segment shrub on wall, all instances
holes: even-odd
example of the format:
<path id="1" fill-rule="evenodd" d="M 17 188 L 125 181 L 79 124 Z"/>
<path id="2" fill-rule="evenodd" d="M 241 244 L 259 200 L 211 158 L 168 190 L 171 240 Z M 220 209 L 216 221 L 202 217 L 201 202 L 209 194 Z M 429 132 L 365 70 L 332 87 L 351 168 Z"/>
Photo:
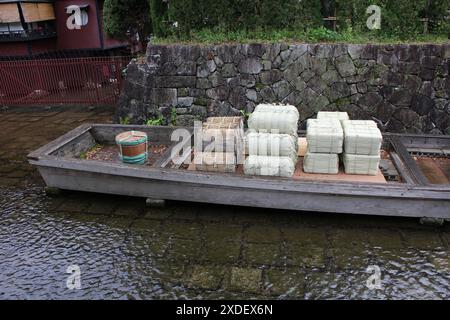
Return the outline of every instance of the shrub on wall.
<path id="1" fill-rule="evenodd" d="M 192 30 L 200 30 L 205 28 L 218 29 L 225 31 L 252 30 L 295 29 L 304 29 L 322 26 L 321 5 L 320 0 L 233 0 L 225 1 L 203 0 L 172 0 L 169 2 L 168 15 L 170 20 L 178 22 L 177 34 L 188 34 Z"/>
<path id="2" fill-rule="evenodd" d="M 448 33 L 450 21 L 445 20 L 450 1 L 436 0 L 229 0 L 225 1 L 209 0 L 146 0 L 149 2 L 153 31 L 155 35 L 160 36 L 174 35 L 183 36 L 189 36 L 191 32 L 206 29 L 224 32 L 249 31 L 291 30 L 308 32 L 324 25 L 322 18 L 324 14 L 329 15 L 336 7 L 336 12 L 339 19 L 338 26 L 340 31 L 353 31 L 359 33 L 370 33 L 376 35 L 410 38 L 423 33 L 423 24 L 419 19 L 425 17 L 430 18 L 429 31 L 436 34 Z M 374 4 L 381 7 L 381 30 L 368 30 L 366 23 L 368 16 L 365 9 Z M 118 0 L 108 0 L 112 2 L 125 2 Z"/>
<path id="3" fill-rule="evenodd" d="M 158 36 L 163 36 L 167 35 L 168 25 L 167 6 L 167 2 L 162 0 L 147 0 L 149 4 L 150 8 L 150 15 L 153 33 Z"/>
<path id="4" fill-rule="evenodd" d="M 106 33 L 111 36 L 122 39 L 126 37 L 126 32 L 131 28 L 135 28 L 139 31 L 141 35 L 150 32 L 151 28 L 149 13 L 149 7 L 148 0 L 105 0 L 103 12 L 104 25 Z"/>
<path id="5" fill-rule="evenodd" d="M 340 19 L 339 23 L 340 29 L 351 29 L 357 32 L 370 32 L 365 23 L 370 15 L 366 13 L 366 9 L 371 5 L 378 5 L 381 9 L 381 29 L 375 32 L 381 35 L 388 36 L 396 36 L 402 38 L 412 38 L 417 35 L 422 34 L 424 30 L 423 25 L 420 19 L 426 17 L 431 18 L 429 31 L 435 33 L 443 33 L 448 26 L 448 22 L 444 21 L 446 13 L 449 8 L 449 2 L 440 0 L 336 0 L 337 10 L 337 14 Z"/>
<path id="6" fill-rule="evenodd" d="M 442 1 L 432 0 L 434 1 L 430 1 L 428 8 L 428 16 L 430 19 L 430 32 L 437 34 L 447 34 L 450 38 L 450 1 L 446 0 Z"/>

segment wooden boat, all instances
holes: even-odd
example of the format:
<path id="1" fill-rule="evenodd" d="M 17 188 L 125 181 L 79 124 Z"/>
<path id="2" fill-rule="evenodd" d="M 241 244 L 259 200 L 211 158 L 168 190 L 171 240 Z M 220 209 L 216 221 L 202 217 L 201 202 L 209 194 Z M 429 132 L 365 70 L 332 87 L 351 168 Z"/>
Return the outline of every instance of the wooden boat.
<path id="1" fill-rule="evenodd" d="M 37 167 L 48 187 L 63 189 L 142 197 L 154 199 L 176 200 L 219 204 L 320 212 L 428 218 L 450 219 L 450 136 L 413 135 L 405 134 L 384 134 L 383 150 L 389 155 L 384 163 L 385 167 L 384 177 L 393 181 L 373 182 L 355 178 L 351 181 L 346 178 L 315 179 L 308 176 L 300 176 L 292 178 L 281 178 L 254 176 L 246 176 L 241 173 L 231 173 L 201 172 L 190 170 L 185 166 L 174 165 L 170 158 L 171 150 L 176 143 L 169 140 L 175 127 L 165 127 L 131 126 L 107 124 L 85 124 L 71 131 L 28 155 L 29 162 Z M 105 145 L 114 145 L 115 135 L 128 130 L 139 130 L 147 133 L 150 145 L 166 147 L 164 152 L 150 154 L 151 164 L 146 166 L 122 164 L 119 160 L 91 160 L 83 159 L 86 152 L 98 144 Z"/>

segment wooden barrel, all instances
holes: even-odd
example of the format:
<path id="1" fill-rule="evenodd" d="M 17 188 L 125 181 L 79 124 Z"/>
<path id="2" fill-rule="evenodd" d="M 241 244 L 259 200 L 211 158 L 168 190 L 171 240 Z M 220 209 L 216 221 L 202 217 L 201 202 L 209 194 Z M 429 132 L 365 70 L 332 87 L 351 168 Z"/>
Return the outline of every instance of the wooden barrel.
<path id="1" fill-rule="evenodd" d="M 148 153 L 148 147 L 147 143 L 148 139 L 146 133 L 138 131 L 128 131 L 120 134 L 116 136 L 116 144 L 118 145 L 120 158 L 124 163 L 135 164 L 143 164 L 147 161 Z"/>

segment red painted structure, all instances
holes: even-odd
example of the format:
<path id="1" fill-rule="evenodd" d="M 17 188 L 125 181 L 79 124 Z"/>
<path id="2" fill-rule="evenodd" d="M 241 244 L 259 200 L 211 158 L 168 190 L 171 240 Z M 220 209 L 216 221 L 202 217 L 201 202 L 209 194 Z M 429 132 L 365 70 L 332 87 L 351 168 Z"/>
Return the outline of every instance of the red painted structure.
<path id="1" fill-rule="evenodd" d="M 5 56 L 13 57 L 26 56 L 35 56 L 44 53 L 52 53 L 73 51 L 74 50 L 88 52 L 100 52 L 106 55 L 112 55 L 128 46 L 127 41 L 121 41 L 108 37 L 104 31 L 103 24 L 103 8 L 104 0 L 0 0 L 0 57 Z M 53 6 L 54 16 L 52 20 L 47 17 L 43 18 L 44 20 L 31 23 L 27 23 L 25 6 L 30 5 L 35 5 L 44 4 L 48 10 L 48 5 Z M 81 29 L 68 29 L 67 22 L 71 14 L 67 12 L 67 7 L 74 5 L 79 6 L 87 17 L 87 24 L 81 26 Z M 3 6 L 4 13 L 6 9 L 11 10 L 15 4 L 20 12 L 20 21 L 10 23 L 6 23 L 1 19 L 18 20 L 6 15 L 1 12 Z M 12 26 L 14 30 L 7 30 Z"/>
<path id="2" fill-rule="evenodd" d="M 71 59 L 41 59 L 6 61 L 0 61 L 0 105 L 48 105 L 71 104 L 104 105 L 112 105 L 116 103 L 119 97 L 122 84 L 122 71 L 129 62 L 130 57 L 86 57 Z"/>

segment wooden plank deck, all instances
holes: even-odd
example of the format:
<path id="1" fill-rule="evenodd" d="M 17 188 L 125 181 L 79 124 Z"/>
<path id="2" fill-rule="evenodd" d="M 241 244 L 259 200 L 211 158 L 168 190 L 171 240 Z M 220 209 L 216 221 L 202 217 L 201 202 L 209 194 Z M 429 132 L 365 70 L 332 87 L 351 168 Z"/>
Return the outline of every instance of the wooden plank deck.
<path id="1" fill-rule="evenodd" d="M 444 168 L 447 161 L 439 161 L 439 158 L 435 159 L 433 158 L 417 157 L 416 161 L 419 167 L 422 171 L 430 183 L 435 184 L 450 184 L 450 181 L 445 172 L 441 169 L 441 165 L 447 172 L 449 168 L 448 163 L 446 169 Z M 449 160 L 447 159 L 441 159 L 444 160 Z"/>
<path id="2" fill-rule="evenodd" d="M 450 158 L 446 158 L 444 159 L 439 159 L 437 162 L 439 166 L 442 171 L 446 176 L 449 181 L 450 181 Z"/>

